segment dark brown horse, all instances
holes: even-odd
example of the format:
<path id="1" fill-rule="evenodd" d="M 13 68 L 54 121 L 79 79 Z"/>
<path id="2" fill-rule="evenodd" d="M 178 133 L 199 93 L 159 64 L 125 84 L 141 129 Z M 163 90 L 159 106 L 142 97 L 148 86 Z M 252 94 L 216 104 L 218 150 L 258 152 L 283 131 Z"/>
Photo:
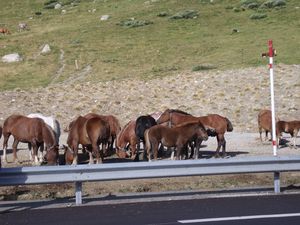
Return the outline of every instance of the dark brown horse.
<path id="1" fill-rule="evenodd" d="M 39 162 L 37 154 L 37 150 L 41 145 L 45 144 L 47 152 L 45 156 L 45 159 L 49 165 L 57 164 L 58 158 L 58 144 L 56 140 L 55 134 L 51 128 L 46 124 L 45 124 L 43 120 L 38 118 L 29 118 L 25 116 L 19 115 L 12 115 L 7 118 L 4 122 L 3 127 L 3 134 L 4 138 L 3 145 L 3 152 L 4 152 L 3 156 L 6 162 L 7 162 L 6 152 L 8 140 L 11 134 L 14 138 L 13 147 L 13 161 L 17 160 L 17 146 L 19 142 L 30 143 L 33 148 L 33 158 L 36 164 L 40 163 Z"/>
<path id="2" fill-rule="evenodd" d="M 200 121 L 195 122 L 187 122 L 171 128 L 163 125 L 156 125 L 152 127 L 145 131 L 145 136 L 146 148 L 148 156 L 148 160 L 151 161 L 151 151 L 152 149 L 154 159 L 156 160 L 158 152 L 158 147 L 160 143 L 164 146 L 169 147 L 176 147 L 176 159 L 180 159 L 182 152 L 187 146 L 190 141 L 196 138 L 200 138 L 203 140 L 208 140 L 208 135 L 204 127 Z"/>
<path id="3" fill-rule="evenodd" d="M 269 140 L 268 139 L 268 133 L 270 132 L 272 136 L 272 118 L 271 111 L 266 109 L 263 109 L 259 111 L 258 118 L 258 126 L 260 137 L 261 142 L 263 142 L 262 137 L 262 130 L 265 130 L 265 141 Z M 279 121 L 279 118 L 276 118 L 276 121 Z"/>
<path id="4" fill-rule="evenodd" d="M 219 158 L 219 151 L 222 146 L 222 155 L 225 156 L 226 154 L 226 141 L 224 135 L 226 131 L 231 132 L 233 129 L 232 123 L 225 117 L 221 116 L 217 114 L 210 114 L 206 116 L 196 117 L 192 115 L 182 111 L 181 110 L 167 109 L 162 114 L 157 121 L 158 124 L 166 124 L 171 127 L 178 125 L 182 123 L 200 121 L 206 129 L 208 133 L 208 136 L 216 136 L 218 145 L 216 151 L 215 156 Z M 198 158 L 199 149 L 197 146 L 196 151 L 196 158 Z M 199 147 L 201 143 L 198 143 Z"/>
<path id="5" fill-rule="evenodd" d="M 67 143 L 74 155 L 72 164 L 78 164 L 78 146 L 80 143 L 83 147 L 88 149 L 90 154 L 90 158 L 89 163 L 92 164 L 94 163 L 92 154 L 94 154 L 96 158 L 96 163 L 101 163 L 104 158 L 104 154 L 106 154 L 106 146 L 110 137 L 110 128 L 108 123 L 99 117 L 93 117 L 89 119 L 85 118 L 86 117 L 79 116 L 73 123 L 69 131 Z M 101 143 L 102 145 L 102 149 L 98 148 Z"/>
<path id="6" fill-rule="evenodd" d="M 276 129 L 278 138 L 281 138 L 283 132 L 285 133 L 289 133 L 293 139 L 293 145 L 295 149 L 296 147 L 296 141 L 297 135 L 300 129 L 300 122 L 299 120 L 296 120 L 292 121 L 278 121 L 276 124 Z"/>
<path id="7" fill-rule="evenodd" d="M 135 133 L 135 132 L 136 121 L 134 120 L 131 121 L 130 121 L 122 128 L 121 132 L 117 135 L 116 142 L 116 151 L 117 155 L 121 158 L 124 158 L 124 156 L 128 156 L 128 154 L 124 154 L 124 152 L 127 152 L 126 149 L 129 143 L 129 146 L 131 154 L 131 159 L 135 159 L 137 155 L 137 150 L 136 146 L 138 142 L 138 139 Z"/>

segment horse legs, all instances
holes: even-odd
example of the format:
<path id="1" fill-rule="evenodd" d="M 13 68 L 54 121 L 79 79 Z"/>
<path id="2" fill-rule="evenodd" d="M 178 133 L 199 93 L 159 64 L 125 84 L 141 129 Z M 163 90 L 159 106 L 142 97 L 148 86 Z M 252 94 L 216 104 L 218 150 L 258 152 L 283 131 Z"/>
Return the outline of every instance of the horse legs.
<path id="1" fill-rule="evenodd" d="M 103 153 L 105 149 L 103 148 L 105 148 L 103 144 L 101 152 L 98 144 L 99 143 L 93 143 L 92 146 L 92 150 L 96 158 L 96 163 L 98 164 L 103 162 Z"/>
<path id="2" fill-rule="evenodd" d="M 259 127 L 259 133 L 261 142 L 263 142 L 262 137 L 262 127 Z"/>
<path id="3" fill-rule="evenodd" d="M 8 162 L 6 152 L 7 150 L 8 140 L 11 134 L 9 133 L 7 133 L 3 132 L 4 141 L 3 142 L 3 161 L 4 159 L 6 163 Z"/>
<path id="4" fill-rule="evenodd" d="M 39 149 L 38 154 L 40 156 L 38 156 L 40 164 L 41 163 L 43 162 L 43 157 L 44 147 L 44 143 L 43 142 L 39 144 L 38 149 Z"/>
<path id="5" fill-rule="evenodd" d="M 195 141 L 196 149 L 196 153 L 194 158 L 191 154 L 191 157 L 189 158 L 193 158 L 198 159 L 199 157 L 200 148 L 202 141 L 202 139 L 201 138 L 197 138 Z"/>
<path id="6" fill-rule="evenodd" d="M 32 142 L 33 153 L 33 157 L 35 165 L 39 165 L 39 162 L 37 154 L 38 148 L 38 144 L 36 142 Z"/>
<path id="7" fill-rule="evenodd" d="M 17 159 L 18 162 L 17 153 L 17 146 L 19 142 L 17 139 L 14 139 L 13 144 L 13 161 L 14 163 Z"/>
<path id="8" fill-rule="evenodd" d="M 215 155 L 216 158 L 220 157 L 220 154 L 219 153 L 222 146 L 222 157 L 225 157 L 226 155 L 226 142 L 224 136 L 224 134 L 218 134 L 217 137 L 217 142 L 218 144 Z"/>
<path id="9" fill-rule="evenodd" d="M 78 144 L 72 144 L 71 148 L 73 152 L 73 158 L 72 165 L 77 165 L 78 161 Z"/>

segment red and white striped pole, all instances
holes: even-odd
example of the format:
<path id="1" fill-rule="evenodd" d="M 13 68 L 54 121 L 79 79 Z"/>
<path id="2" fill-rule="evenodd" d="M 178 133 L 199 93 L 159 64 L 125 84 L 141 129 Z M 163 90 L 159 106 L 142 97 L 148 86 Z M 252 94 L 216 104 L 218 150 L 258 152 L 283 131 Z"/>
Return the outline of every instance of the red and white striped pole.
<path id="1" fill-rule="evenodd" d="M 277 147 L 276 130 L 275 111 L 274 91 L 274 80 L 273 61 L 274 52 L 273 48 L 273 44 L 272 40 L 269 40 L 268 44 L 269 46 L 269 62 L 270 80 L 270 87 L 271 101 L 272 127 L 272 136 L 273 154 L 275 156 L 277 156 Z"/>

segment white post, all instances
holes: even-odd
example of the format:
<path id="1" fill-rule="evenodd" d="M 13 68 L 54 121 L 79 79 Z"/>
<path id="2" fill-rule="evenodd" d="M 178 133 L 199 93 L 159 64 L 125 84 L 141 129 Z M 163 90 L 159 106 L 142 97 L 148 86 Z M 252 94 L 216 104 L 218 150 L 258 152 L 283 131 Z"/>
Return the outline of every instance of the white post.
<path id="1" fill-rule="evenodd" d="M 274 51 L 273 50 L 273 45 L 272 40 L 269 40 L 269 61 L 270 79 L 270 84 L 271 102 L 272 121 L 272 136 L 273 154 L 275 156 L 277 156 L 277 152 L 276 135 L 276 127 L 275 114 L 275 110 L 274 91 L 274 80 L 273 61 L 273 55 Z"/>
<path id="2" fill-rule="evenodd" d="M 81 205 L 82 203 L 82 182 L 75 182 L 75 199 L 76 205 Z"/>

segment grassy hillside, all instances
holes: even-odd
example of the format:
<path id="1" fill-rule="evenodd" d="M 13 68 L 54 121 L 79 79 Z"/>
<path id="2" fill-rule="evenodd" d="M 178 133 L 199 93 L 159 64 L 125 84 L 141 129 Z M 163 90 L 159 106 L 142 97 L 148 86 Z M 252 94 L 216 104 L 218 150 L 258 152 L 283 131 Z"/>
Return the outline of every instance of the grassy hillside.
<path id="1" fill-rule="evenodd" d="M 46 86 L 51 82 L 61 82 L 77 74 L 89 65 L 93 68 L 87 75 L 86 80 L 99 81 L 122 79 L 133 77 L 145 79 L 153 77 L 175 74 L 188 70 L 207 69 L 205 65 L 209 67 L 221 69 L 255 66 L 267 63 L 267 59 L 261 59 L 261 53 L 267 51 L 267 39 L 273 39 L 277 52 L 276 63 L 299 64 L 300 54 L 299 48 L 300 32 L 300 4 L 298 0 L 285 0 L 285 4 L 274 8 L 267 4 L 263 8 L 261 4 L 269 0 L 158 0 L 61 0 L 62 9 L 46 9 L 45 4 L 50 0 L 12 0 L 10 1 L 0 1 L 0 27 L 6 27 L 11 31 L 12 35 L 0 35 L 0 56 L 16 52 L 20 53 L 24 59 L 22 62 L 8 64 L 0 62 L 0 90 Z M 182 14 L 187 11 L 199 15 L 189 19 L 170 19 L 176 14 Z M 39 54 L 41 46 L 48 43 L 53 51 L 44 55 Z M 25 22 L 29 25 L 30 31 L 18 32 L 18 22 Z M 100 21 L 101 15 L 110 15 L 109 19 L 105 21 Z M 261 19 L 250 19 L 253 14 L 263 15 Z M 130 27 L 129 25 L 144 25 L 146 21 L 150 23 L 144 26 Z M 76 70 L 75 59 L 80 67 Z M 283 0 L 272 0 L 278 2 Z"/>

